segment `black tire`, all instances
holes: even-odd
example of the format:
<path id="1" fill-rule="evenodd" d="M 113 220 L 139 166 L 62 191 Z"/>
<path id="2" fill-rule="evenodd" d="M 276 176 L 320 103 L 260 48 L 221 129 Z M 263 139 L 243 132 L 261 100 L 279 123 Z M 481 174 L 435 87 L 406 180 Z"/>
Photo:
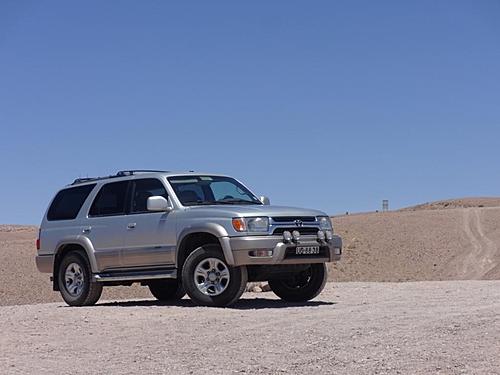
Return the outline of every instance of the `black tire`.
<path id="1" fill-rule="evenodd" d="M 70 306 L 87 306 L 94 305 L 99 299 L 102 293 L 102 285 L 96 282 L 92 282 L 92 275 L 90 265 L 86 255 L 79 251 L 73 251 L 64 256 L 59 266 L 58 273 L 58 283 L 61 295 L 65 302 Z M 73 265 L 72 269 L 74 270 L 79 267 L 78 272 L 82 277 L 80 285 L 81 285 L 81 290 L 77 293 L 75 293 L 75 288 L 71 288 L 67 285 L 65 276 L 68 269 Z"/>
<path id="2" fill-rule="evenodd" d="M 277 279 L 269 280 L 269 286 L 274 293 L 283 300 L 290 302 L 305 302 L 314 298 L 320 294 L 326 284 L 327 278 L 327 270 L 325 264 L 320 263 L 318 264 L 311 264 L 307 270 L 296 274 L 287 279 Z"/>
<path id="3" fill-rule="evenodd" d="M 207 306 L 226 307 L 236 302 L 240 297 L 244 291 L 248 280 L 247 270 L 245 266 L 237 267 L 232 267 L 227 264 L 222 252 L 221 246 L 215 245 L 207 245 L 198 248 L 191 253 L 187 258 L 182 269 L 182 282 L 189 296 L 195 304 Z M 221 267 L 226 267 L 229 275 L 229 279 L 223 287 L 223 291 L 217 295 L 208 295 L 203 293 L 195 281 L 195 271 L 203 261 L 207 261 L 214 258 L 219 261 L 218 265 Z"/>
<path id="4" fill-rule="evenodd" d="M 179 279 L 166 279 L 164 280 L 160 280 L 154 281 L 148 284 L 151 294 L 158 300 L 164 302 L 176 301 L 182 299 L 186 293 L 184 288 L 181 283 Z"/>

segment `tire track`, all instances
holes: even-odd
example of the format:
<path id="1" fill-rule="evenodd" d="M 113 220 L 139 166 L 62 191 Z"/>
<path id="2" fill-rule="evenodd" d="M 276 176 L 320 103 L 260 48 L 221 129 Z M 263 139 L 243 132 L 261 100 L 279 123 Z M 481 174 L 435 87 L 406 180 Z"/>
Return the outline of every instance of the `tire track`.
<path id="1" fill-rule="evenodd" d="M 494 242 L 485 235 L 481 222 L 482 211 L 478 208 L 468 208 L 463 211 L 464 220 L 463 223 L 463 229 L 472 246 L 471 250 L 464 258 L 462 266 L 462 272 L 465 278 L 470 279 L 479 279 L 483 277 L 494 268 L 498 266 L 493 260 L 498 251 L 497 246 Z"/>

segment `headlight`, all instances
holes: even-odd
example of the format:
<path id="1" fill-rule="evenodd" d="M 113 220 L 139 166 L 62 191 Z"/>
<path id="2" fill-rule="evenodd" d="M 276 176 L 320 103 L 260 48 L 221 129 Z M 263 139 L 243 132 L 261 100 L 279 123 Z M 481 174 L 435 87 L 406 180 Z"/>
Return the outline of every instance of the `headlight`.
<path id="1" fill-rule="evenodd" d="M 268 232 L 269 220 L 267 217 L 257 217 L 255 218 L 248 218 L 246 219 L 247 225 L 247 230 L 250 232 Z"/>
<path id="2" fill-rule="evenodd" d="M 251 218 L 233 218 L 232 223 L 234 229 L 239 232 L 267 232 L 269 229 L 269 217 L 253 217 Z"/>
<path id="3" fill-rule="evenodd" d="M 316 218 L 318 220 L 320 225 L 320 229 L 325 230 L 333 230 L 330 218 L 327 216 L 321 216 Z"/>

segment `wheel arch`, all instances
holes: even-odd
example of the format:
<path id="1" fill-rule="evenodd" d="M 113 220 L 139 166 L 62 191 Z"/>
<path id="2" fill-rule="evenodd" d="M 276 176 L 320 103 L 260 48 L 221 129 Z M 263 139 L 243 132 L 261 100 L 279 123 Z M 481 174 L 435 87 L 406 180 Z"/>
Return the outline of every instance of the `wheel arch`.
<path id="1" fill-rule="evenodd" d="M 92 273 L 97 272 L 97 265 L 92 246 L 90 242 L 87 238 L 75 237 L 77 238 L 67 238 L 62 240 L 57 244 L 55 254 L 54 252 L 53 273 L 52 277 L 53 285 L 53 290 L 57 291 L 59 290 L 58 279 L 57 274 L 58 276 L 59 266 L 61 261 L 66 254 L 71 251 L 80 251 L 85 254 L 90 264 Z"/>
<path id="2" fill-rule="evenodd" d="M 226 261 L 229 265 L 234 265 L 234 260 L 232 252 L 229 246 L 228 235 L 226 230 L 222 226 L 215 224 L 210 224 L 200 227 L 191 227 L 186 229 L 180 234 L 178 243 L 176 261 L 176 266 L 180 271 L 186 259 L 192 251 L 203 245 L 210 244 L 218 244 L 222 249 L 223 254 Z"/>

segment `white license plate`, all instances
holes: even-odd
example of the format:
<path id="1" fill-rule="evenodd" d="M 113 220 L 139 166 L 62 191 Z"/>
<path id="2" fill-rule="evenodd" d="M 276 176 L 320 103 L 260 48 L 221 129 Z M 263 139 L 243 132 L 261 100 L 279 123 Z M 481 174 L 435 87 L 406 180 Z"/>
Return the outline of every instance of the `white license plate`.
<path id="1" fill-rule="evenodd" d="M 314 255 L 319 254 L 320 250 L 320 247 L 318 246 L 297 246 L 296 249 L 296 255 Z"/>

